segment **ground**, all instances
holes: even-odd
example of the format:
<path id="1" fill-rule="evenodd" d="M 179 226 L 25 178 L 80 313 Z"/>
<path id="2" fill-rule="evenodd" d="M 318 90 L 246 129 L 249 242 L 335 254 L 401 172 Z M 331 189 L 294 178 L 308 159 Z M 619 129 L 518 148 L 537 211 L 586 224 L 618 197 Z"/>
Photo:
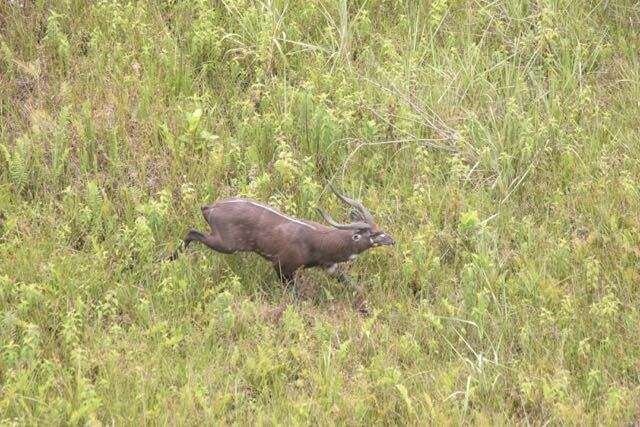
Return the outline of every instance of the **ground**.
<path id="1" fill-rule="evenodd" d="M 635 1 L 415 0 L 250 0 L 135 2 L 62 0 L 0 1 L 0 424 L 351 424 L 631 424 L 640 420 L 640 121 L 640 8 Z M 199 207 L 223 196 L 251 196 L 294 216 L 317 220 L 317 205 L 344 221 L 349 214 L 327 190 L 328 182 L 364 202 L 398 245 L 367 251 L 349 269 L 357 284 L 348 288 L 315 271 L 301 274 L 302 293 L 283 288 L 268 265 L 257 256 L 224 256 L 195 245 L 175 262 L 165 261 L 190 226 L 206 230 Z"/>

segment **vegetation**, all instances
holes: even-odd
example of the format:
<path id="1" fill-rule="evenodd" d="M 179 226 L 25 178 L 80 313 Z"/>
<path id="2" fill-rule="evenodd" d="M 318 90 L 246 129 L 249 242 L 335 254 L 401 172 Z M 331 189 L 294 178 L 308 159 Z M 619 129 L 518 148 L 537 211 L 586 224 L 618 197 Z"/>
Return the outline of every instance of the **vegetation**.
<path id="1" fill-rule="evenodd" d="M 135 2 L 63 0 L 0 1 L 0 424 L 199 424 L 203 422 L 283 424 L 564 423 L 630 424 L 640 419 L 640 144 L 640 8 L 636 1 L 489 0 L 247 0 Z M 317 219 L 314 207 L 323 205 L 337 216 L 347 214 L 325 188 L 328 181 L 362 200 L 399 244 L 393 248 L 368 251 L 350 268 L 360 287 L 351 290 L 311 270 L 300 274 L 302 295 L 282 288 L 268 264 L 253 255 L 226 257 L 196 245 L 174 263 L 164 261 L 190 225 L 205 230 L 199 206 L 223 196 L 246 195 L 268 202 L 292 215 Z M 368 315 L 353 308 L 360 297 L 368 300 Z"/>

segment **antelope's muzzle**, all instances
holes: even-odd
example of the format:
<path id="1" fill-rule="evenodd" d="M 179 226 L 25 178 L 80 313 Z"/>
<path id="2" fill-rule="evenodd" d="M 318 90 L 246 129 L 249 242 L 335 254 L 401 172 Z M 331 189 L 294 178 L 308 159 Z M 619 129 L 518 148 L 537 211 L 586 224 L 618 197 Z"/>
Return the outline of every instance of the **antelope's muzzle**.
<path id="1" fill-rule="evenodd" d="M 381 233 L 373 237 L 373 242 L 374 246 L 386 246 L 395 245 L 395 242 L 391 237 L 384 233 Z"/>

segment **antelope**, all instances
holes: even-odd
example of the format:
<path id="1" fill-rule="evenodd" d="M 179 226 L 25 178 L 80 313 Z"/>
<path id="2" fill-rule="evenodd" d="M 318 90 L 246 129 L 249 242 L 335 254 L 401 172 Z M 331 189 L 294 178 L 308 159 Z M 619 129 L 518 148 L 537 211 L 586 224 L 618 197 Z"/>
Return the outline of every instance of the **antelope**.
<path id="1" fill-rule="evenodd" d="M 239 252 L 252 252 L 258 254 L 272 264 L 278 277 L 285 285 L 293 283 L 295 273 L 301 269 L 319 267 L 343 283 L 350 284 L 350 278 L 337 266 L 342 263 L 355 260 L 359 254 L 373 247 L 395 245 L 394 239 L 376 225 L 370 212 L 362 203 L 340 194 L 334 187 L 330 186 L 334 194 L 344 203 L 352 208 L 352 222 L 343 224 L 337 222 L 321 208 L 317 208 L 318 213 L 330 226 L 308 220 L 292 218 L 270 206 L 249 198 L 226 198 L 201 208 L 204 218 L 211 228 L 210 234 L 204 234 L 194 229 L 188 231 L 181 246 L 171 256 L 172 260 L 176 259 L 180 251 L 185 250 L 192 241 L 200 242 L 215 251 L 225 254 L 233 254 Z"/>

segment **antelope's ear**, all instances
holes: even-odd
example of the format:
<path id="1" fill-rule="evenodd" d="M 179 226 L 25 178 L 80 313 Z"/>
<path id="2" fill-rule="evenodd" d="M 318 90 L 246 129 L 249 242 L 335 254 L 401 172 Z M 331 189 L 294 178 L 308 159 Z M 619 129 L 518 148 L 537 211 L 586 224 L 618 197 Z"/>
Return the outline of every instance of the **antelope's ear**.
<path id="1" fill-rule="evenodd" d="M 356 241 L 360 241 L 363 238 L 371 239 L 371 233 L 370 229 L 367 228 L 365 229 L 356 230 L 352 236 L 352 240 L 358 242 Z"/>

